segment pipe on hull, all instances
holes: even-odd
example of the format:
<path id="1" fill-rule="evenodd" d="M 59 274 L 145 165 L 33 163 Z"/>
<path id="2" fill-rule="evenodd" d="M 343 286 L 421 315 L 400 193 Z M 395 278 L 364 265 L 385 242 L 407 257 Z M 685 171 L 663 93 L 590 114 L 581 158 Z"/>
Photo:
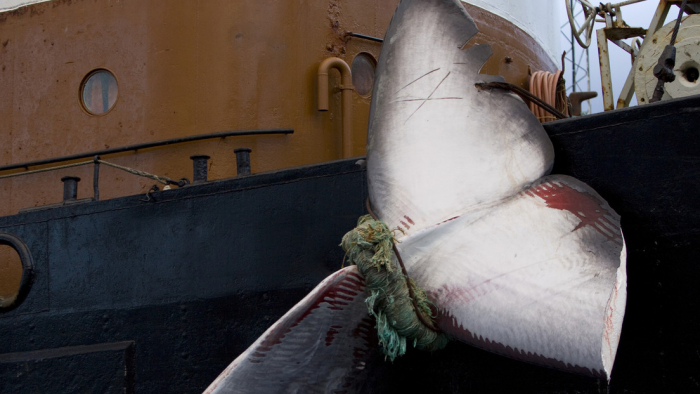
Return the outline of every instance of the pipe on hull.
<path id="1" fill-rule="evenodd" d="M 342 107 L 343 129 L 342 128 L 343 150 L 343 157 L 346 158 L 352 157 L 352 94 L 353 90 L 351 69 L 345 61 L 336 57 L 330 57 L 321 62 L 318 71 L 318 111 L 329 111 L 329 102 L 328 98 L 329 90 L 329 73 L 332 68 L 337 68 L 341 75 Z"/>

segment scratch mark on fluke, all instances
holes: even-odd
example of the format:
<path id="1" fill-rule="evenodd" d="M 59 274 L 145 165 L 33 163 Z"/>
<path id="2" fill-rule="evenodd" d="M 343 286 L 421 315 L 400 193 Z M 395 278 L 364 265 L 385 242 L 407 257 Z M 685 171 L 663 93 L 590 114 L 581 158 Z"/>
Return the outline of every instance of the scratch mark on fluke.
<path id="1" fill-rule="evenodd" d="M 433 95 L 446 79 L 450 76 L 451 72 L 448 72 L 446 76 L 441 80 L 435 88 L 430 94 L 427 98 L 423 99 L 423 103 L 421 103 L 419 107 L 408 117 L 404 123 L 404 124 L 408 122 L 413 115 L 419 110 L 420 110 L 425 103 L 431 99 Z"/>
<path id="2" fill-rule="evenodd" d="M 402 89 L 397 90 L 394 94 L 397 94 L 402 90 L 406 88 L 412 84 L 423 78 L 428 75 L 436 71 L 440 70 L 440 68 L 437 68 L 425 74 L 410 82 L 401 88 Z"/>

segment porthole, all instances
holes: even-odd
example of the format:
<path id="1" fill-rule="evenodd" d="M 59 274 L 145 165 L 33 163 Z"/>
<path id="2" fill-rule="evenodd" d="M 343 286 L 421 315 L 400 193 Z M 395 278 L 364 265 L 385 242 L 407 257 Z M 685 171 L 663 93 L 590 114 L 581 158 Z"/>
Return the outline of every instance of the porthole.
<path id="1" fill-rule="evenodd" d="M 92 115 L 103 115 L 110 111 L 114 106 L 117 100 L 118 94 L 118 86 L 117 81 L 113 73 L 105 69 L 96 69 L 87 74 L 83 80 L 80 87 L 80 102 L 84 110 Z"/>
<path id="2" fill-rule="evenodd" d="M 375 75 L 376 63 L 375 59 L 370 54 L 362 52 L 360 53 L 353 59 L 351 68 L 352 74 L 352 81 L 356 92 L 363 97 L 371 97 Z"/>
<path id="3" fill-rule="evenodd" d="M 28 294 L 33 280 L 33 273 L 34 265 L 28 247 L 20 239 L 13 235 L 4 233 L 0 233 L 0 312 L 7 312 L 12 310 L 19 306 L 24 300 Z"/>

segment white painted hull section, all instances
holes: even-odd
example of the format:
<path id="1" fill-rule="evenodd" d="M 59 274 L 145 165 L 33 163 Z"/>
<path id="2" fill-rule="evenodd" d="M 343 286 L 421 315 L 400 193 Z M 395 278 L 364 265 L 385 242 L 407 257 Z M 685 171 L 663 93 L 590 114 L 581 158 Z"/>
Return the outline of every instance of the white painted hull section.
<path id="1" fill-rule="evenodd" d="M 564 4 L 561 0 L 465 0 L 464 2 L 477 6 L 509 21 L 517 26 L 537 41 L 540 46 L 544 49 L 554 63 L 558 65 L 561 63 L 561 45 L 560 41 L 561 33 L 560 29 L 562 20 L 561 16 L 565 15 Z"/>
<path id="2" fill-rule="evenodd" d="M 0 12 L 10 11 L 28 5 L 43 2 L 50 0 L 0 0 Z"/>

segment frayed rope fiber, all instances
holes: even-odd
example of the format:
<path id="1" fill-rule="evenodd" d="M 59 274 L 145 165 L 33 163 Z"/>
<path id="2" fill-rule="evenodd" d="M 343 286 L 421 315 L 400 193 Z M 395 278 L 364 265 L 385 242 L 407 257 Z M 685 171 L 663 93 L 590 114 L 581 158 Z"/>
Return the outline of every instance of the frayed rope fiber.
<path id="1" fill-rule="evenodd" d="M 394 238 L 391 231 L 385 223 L 373 219 L 369 214 L 359 218 L 357 227 L 343 237 L 341 245 L 346 252 L 346 257 L 351 264 L 357 265 L 360 273 L 364 278 L 370 296 L 365 300 L 369 313 L 375 317 L 379 341 L 385 355 L 392 361 L 406 352 L 406 342 L 412 342 L 415 348 L 433 351 L 444 348 L 449 340 L 445 334 L 435 331 L 422 323 L 416 313 L 422 313 L 423 321 L 432 322 L 430 303 L 424 290 L 420 289 L 411 279 L 407 280 L 395 262 L 393 252 Z M 411 284 L 417 309 L 411 299 L 407 282 Z"/>

